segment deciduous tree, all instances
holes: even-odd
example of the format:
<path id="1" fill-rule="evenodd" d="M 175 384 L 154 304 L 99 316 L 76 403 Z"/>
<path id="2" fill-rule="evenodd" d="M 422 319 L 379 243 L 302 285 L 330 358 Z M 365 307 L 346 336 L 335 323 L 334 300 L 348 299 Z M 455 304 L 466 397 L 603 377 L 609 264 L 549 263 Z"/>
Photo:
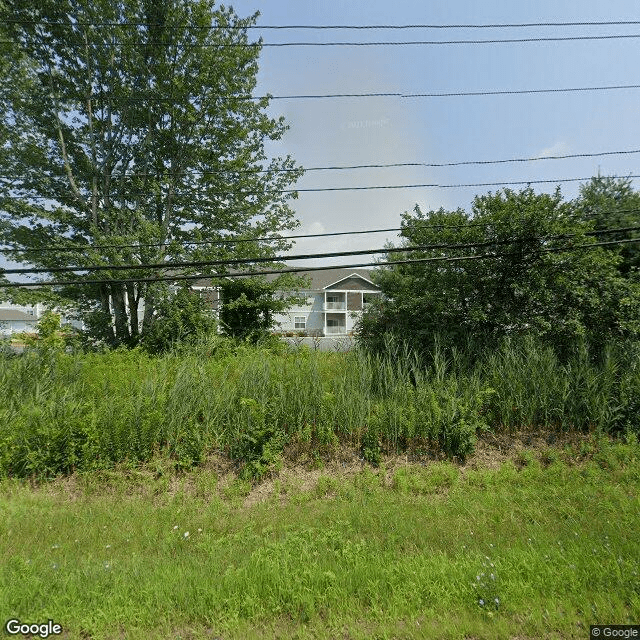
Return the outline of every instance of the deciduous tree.
<path id="1" fill-rule="evenodd" d="M 445 347 L 465 347 L 472 343 L 472 350 L 493 346 L 505 336 L 530 335 L 544 339 L 561 353 L 571 349 L 579 339 L 602 343 L 606 338 L 637 334 L 640 318 L 633 304 L 638 288 L 618 273 L 619 256 L 602 248 L 556 251 L 595 243 L 599 239 L 587 233 L 595 226 L 577 214 L 575 204 L 563 201 L 559 190 L 552 194 L 536 194 L 529 188 L 518 192 L 507 190 L 474 198 L 471 212 L 442 210 L 423 213 L 417 206 L 414 212 L 404 214 L 402 236 L 406 248 L 426 247 L 422 250 L 390 255 L 373 276 L 387 298 L 364 314 L 360 330 L 360 338 L 375 349 L 384 349 L 386 335 L 391 334 L 424 351 L 430 350 L 437 339 Z M 400 260 L 421 258 L 433 261 L 413 264 L 395 264 Z"/>
<path id="2" fill-rule="evenodd" d="M 79 307 L 92 330 L 112 344 L 133 344 L 152 327 L 160 303 L 168 296 L 168 285 L 143 281 L 176 272 L 168 263 L 276 256 L 290 246 L 280 233 L 298 226 L 285 191 L 302 173 L 289 156 L 268 159 L 265 144 L 280 138 L 287 129 L 283 119 L 267 115 L 268 98 L 254 98 L 260 43 L 250 41 L 247 30 L 257 17 L 239 18 L 230 8 L 214 7 L 214 0 L 6 0 L 2 13 L 4 28 L 2 49 L 4 74 L 0 81 L 0 240 L 20 250 L 12 258 L 39 267 L 77 266 L 77 271 L 51 275 L 58 280 L 109 279 L 109 283 L 60 287 L 58 298 Z M 150 265 L 161 267 L 83 274 L 83 266 Z M 217 276 L 222 268 L 192 267 L 181 272 Z M 277 240 L 226 244 L 220 241 L 267 236 Z"/>

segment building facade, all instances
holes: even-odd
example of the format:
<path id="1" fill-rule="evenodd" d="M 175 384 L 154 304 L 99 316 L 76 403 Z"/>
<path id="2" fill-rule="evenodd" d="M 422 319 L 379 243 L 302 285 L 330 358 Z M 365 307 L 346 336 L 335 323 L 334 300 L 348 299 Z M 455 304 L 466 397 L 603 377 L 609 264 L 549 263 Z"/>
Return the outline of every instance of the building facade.
<path id="1" fill-rule="evenodd" d="M 287 335 L 327 337 L 347 336 L 352 334 L 363 311 L 375 298 L 381 295 L 380 289 L 370 280 L 371 271 L 365 269 L 336 268 L 320 271 L 303 271 L 299 275 L 309 278 L 310 284 L 305 290 L 282 292 L 302 299 L 285 311 L 275 316 L 275 332 Z M 199 281 L 192 287 L 200 293 L 215 311 L 219 308 L 220 300 L 218 291 L 205 281 Z"/>

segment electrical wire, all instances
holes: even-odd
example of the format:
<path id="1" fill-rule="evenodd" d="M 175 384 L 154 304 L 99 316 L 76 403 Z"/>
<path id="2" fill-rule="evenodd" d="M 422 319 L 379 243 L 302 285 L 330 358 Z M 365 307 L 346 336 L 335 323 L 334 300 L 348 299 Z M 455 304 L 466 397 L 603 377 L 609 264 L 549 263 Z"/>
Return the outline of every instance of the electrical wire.
<path id="1" fill-rule="evenodd" d="M 440 168 L 462 166 L 485 165 L 532 162 L 551 160 L 602 157 L 620 155 L 631 155 L 640 153 L 640 149 L 631 149 L 599 152 L 541 156 L 490 160 L 473 160 L 435 163 L 421 162 L 408 162 L 331 166 L 304 167 L 277 169 L 235 169 L 224 171 L 195 171 L 187 173 L 163 174 L 154 178 L 191 177 L 200 177 L 210 175 L 219 175 L 223 173 L 254 175 L 268 173 L 294 173 L 302 170 L 306 173 L 324 171 L 338 171 L 380 168 L 396 168 L 415 167 Z M 113 174 L 110 178 L 115 179 L 134 177 L 149 177 L 149 173 L 135 172 L 127 172 L 120 174 Z M 0 178 L 15 179 L 15 174 L 0 174 Z M 640 89 L 640 84 L 635 87 Z"/>
<path id="2" fill-rule="evenodd" d="M 159 23 L 130 21 L 122 22 L 77 22 L 73 23 L 56 21 L 40 21 L 13 19 L 2 19 L 8 24 L 51 26 L 96 27 L 135 27 L 144 26 L 171 29 L 220 30 L 242 30 L 247 29 L 258 30 L 262 29 L 269 30 L 383 30 L 406 29 L 479 29 L 553 27 L 598 26 L 627 26 L 640 24 L 640 20 L 577 21 L 510 23 L 465 23 L 441 24 L 357 25 L 250 25 L 202 25 L 184 24 L 175 26 Z"/>
<path id="3" fill-rule="evenodd" d="M 422 224 L 406 225 L 401 227 L 309 234 L 298 234 L 289 236 L 277 237 L 270 236 L 249 238 L 185 241 L 180 243 L 183 247 L 194 245 L 216 245 L 239 244 L 280 240 L 291 240 L 382 233 L 419 229 L 461 229 L 477 227 L 486 227 L 495 226 L 495 222 L 472 222 L 457 224 L 434 224 L 426 221 Z M 94 250 L 113 249 L 137 249 L 168 246 L 179 241 L 173 240 L 167 242 L 109 245 L 84 245 L 61 247 L 46 247 L 30 249 L 6 248 L 0 248 L 0 253 L 41 253 Z M 579 214 L 576 219 L 580 220 L 603 215 L 625 213 L 639 213 L 640 209 L 620 209 Z"/>
<path id="4" fill-rule="evenodd" d="M 462 92 L 408 93 L 396 92 L 337 93 L 325 94 L 306 94 L 274 95 L 268 94 L 257 96 L 233 96 L 233 100 L 298 100 L 321 99 L 366 98 L 398 98 L 403 99 L 426 98 L 468 97 L 481 96 L 522 95 L 556 93 L 586 92 L 636 89 L 640 88 L 640 84 L 626 84 L 624 85 L 611 85 L 580 87 L 527 89 L 519 90 L 485 90 Z M 176 103 L 175 99 L 171 97 L 144 96 L 101 99 L 106 103 Z M 100 100 L 99 96 L 91 98 L 97 104 Z"/>
<path id="5" fill-rule="evenodd" d="M 374 262 L 314 267 L 305 267 L 224 274 L 214 276 L 199 274 L 179 274 L 147 278 L 125 279 L 118 280 L 106 279 L 63 281 L 50 281 L 31 283 L 0 283 L 0 288 L 56 286 L 97 285 L 120 284 L 133 284 L 163 282 L 172 282 L 208 279 L 215 277 L 223 278 L 274 275 L 280 275 L 292 273 L 303 273 L 344 268 L 377 267 L 391 267 L 402 264 L 420 264 L 434 262 L 453 262 L 470 261 L 508 257 L 522 257 L 523 253 L 490 253 L 477 255 L 452 257 L 437 257 L 406 260 L 398 260 L 387 263 Z M 580 250 L 588 250 L 598 247 L 640 242 L 640 238 L 618 240 L 567 247 L 562 247 L 536 250 L 528 253 L 529 255 L 566 252 Z"/>
<path id="6" fill-rule="evenodd" d="M 226 42 L 212 43 L 199 43 L 194 49 L 209 47 L 224 49 L 231 48 L 258 48 L 319 47 L 362 47 L 385 46 L 427 46 L 509 44 L 551 42 L 603 41 L 610 40 L 624 40 L 640 38 L 640 34 L 609 34 L 605 35 L 557 36 L 546 36 L 522 38 L 488 39 L 431 40 L 405 41 L 343 41 L 321 42 L 304 41 L 292 42 L 276 42 L 230 43 Z M 116 46 L 151 46 L 155 47 L 162 46 L 171 47 L 177 44 L 167 41 L 156 41 L 118 42 L 113 40 L 105 43 L 92 43 L 93 45 L 100 44 L 111 47 Z M 1 40 L 0 44 L 20 44 L 12 40 Z"/>
<path id="7" fill-rule="evenodd" d="M 552 240 L 561 240 L 576 237 L 576 233 L 538 236 L 457 244 L 447 243 L 442 243 L 404 247 L 392 247 L 336 252 L 326 252 L 314 254 L 301 254 L 297 255 L 198 261 L 166 262 L 146 264 L 112 265 L 99 265 L 56 267 L 30 268 L 0 269 L 0 274 L 7 275 L 49 273 L 61 273 L 79 271 L 120 271 L 196 267 L 231 266 L 315 259 L 374 254 L 386 254 L 425 251 L 445 249 L 449 250 L 466 249 L 511 244 L 518 242 L 544 242 Z M 613 233 L 640 230 L 640 226 L 629 226 L 625 227 L 585 232 L 585 235 L 593 236 L 606 235 Z"/>
<path id="8" fill-rule="evenodd" d="M 335 192 L 375 190 L 390 190 L 424 188 L 454 189 L 459 188 L 490 187 L 544 184 L 551 184 L 575 182 L 582 182 L 591 180 L 593 176 L 586 177 L 562 178 L 531 180 L 532 179 L 513 181 L 445 184 L 439 183 L 428 183 L 393 185 L 381 185 L 313 188 L 279 189 L 267 189 L 263 191 L 225 192 L 212 191 L 210 195 L 225 196 L 233 195 L 240 197 L 271 194 L 276 195 L 306 193 Z M 12 196 L 14 199 L 47 201 L 54 202 L 55 198 L 40 196 L 33 196 L 25 195 L 20 197 Z M 616 175 L 608 176 L 613 179 L 631 179 L 640 178 L 640 174 L 629 174 L 624 176 Z M 123 194 L 111 194 L 112 199 L 118 200 Z M 125 195 L 140 195 L 141 193 L 124 194 Z M 21 189 L 17 185 L 12 189 Z"/>

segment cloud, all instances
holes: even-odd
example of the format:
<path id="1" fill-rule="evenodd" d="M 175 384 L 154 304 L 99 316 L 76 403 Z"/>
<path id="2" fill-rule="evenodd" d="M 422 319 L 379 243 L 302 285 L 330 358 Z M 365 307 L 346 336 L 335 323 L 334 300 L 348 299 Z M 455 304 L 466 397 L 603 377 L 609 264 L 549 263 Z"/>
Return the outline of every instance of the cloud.
<path id="1" fill-rule="evenodd" d="M 534 156 L 537 158 L 544 158 L 553 156 L 564 155 L 568 154 L 570 150 L 569 145 L 564 141 L 559 141 L 554 144 L 541 150 L 539 153 Z"/>

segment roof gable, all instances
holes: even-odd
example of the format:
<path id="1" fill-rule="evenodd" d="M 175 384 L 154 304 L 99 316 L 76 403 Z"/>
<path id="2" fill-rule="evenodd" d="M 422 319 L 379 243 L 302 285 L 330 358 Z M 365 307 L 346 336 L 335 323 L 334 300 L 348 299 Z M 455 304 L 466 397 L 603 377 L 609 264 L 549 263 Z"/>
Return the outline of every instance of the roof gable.
<path id="1" fill-rule="evenodd" d="M 353 290 L 368 290 L 377 291 L 378 287 L 367 278 L 360 274 L 356 273 L 352 273 L 334 282 L 328 284 L 323 288 L 326 290 L 336 289 Z"/>

